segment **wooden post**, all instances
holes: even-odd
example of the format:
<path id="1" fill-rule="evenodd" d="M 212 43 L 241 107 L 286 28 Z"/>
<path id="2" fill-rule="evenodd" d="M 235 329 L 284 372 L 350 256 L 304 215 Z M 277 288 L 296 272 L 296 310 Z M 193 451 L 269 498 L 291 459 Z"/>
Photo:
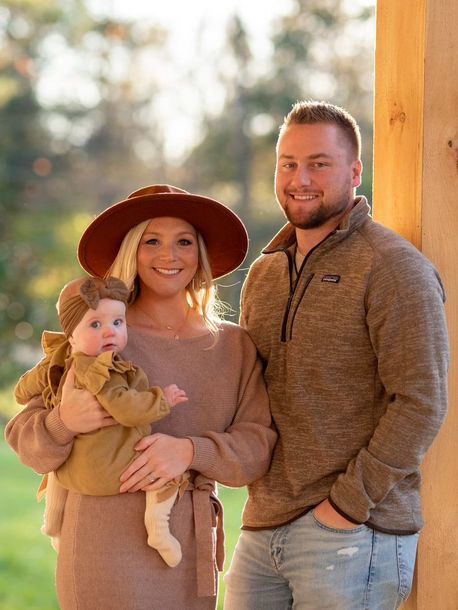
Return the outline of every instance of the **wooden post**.
<path id="1" fill-rule="evenodd" d="M 403 610 L 458 610 L 458 380 L 457 365 L 458 343 L 458 17 L 458 0 L 377 0 L 377 11 L 375 113 L 374 168 L 374 218 L 412 241 L 437 267 L 445 284 L 447 295 L 447 313 L 452 355 L 449 378 L 449 412 L 444 426 L 427 455 L 423 468 L 423 507 L 426 525 L 420 538 L 414 590 Z"/>

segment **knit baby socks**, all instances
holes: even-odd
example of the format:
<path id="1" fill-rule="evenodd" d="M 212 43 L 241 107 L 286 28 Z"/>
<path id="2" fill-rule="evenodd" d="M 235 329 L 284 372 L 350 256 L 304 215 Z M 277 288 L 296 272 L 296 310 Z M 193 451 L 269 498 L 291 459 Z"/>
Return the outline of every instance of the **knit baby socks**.
<path id="1" fill-rule="evenodd" d="M 164 494 L 164 488 L 157 491 L 146 491 L 145 525 L 148 533 L 148 545 L 156 549 L 167 564 L 171 567 L 175 567 L 181 561 L 182 557 L 181 547 L 178 541 L 171 534 L 169 530 L 169 522 L 170 512 L 178 494 L 178 487 L 168 489 L 166 494 Z M 164 500 L 163 495 L 168 496 Z"/>

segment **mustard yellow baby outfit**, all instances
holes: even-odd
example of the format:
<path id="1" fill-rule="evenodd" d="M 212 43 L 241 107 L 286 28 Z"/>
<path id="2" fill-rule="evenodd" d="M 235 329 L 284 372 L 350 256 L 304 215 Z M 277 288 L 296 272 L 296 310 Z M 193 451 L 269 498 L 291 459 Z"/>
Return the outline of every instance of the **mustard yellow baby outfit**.
<path id="1" fill-rule="evenodd" d="M 71 348 L 65 333 L 45 331 L 42 336 L 44 358 L 34 367 L 21 377 L 15 389 L 15 396 L 18 404 L 27 404 L 33 396 L 41 395 L 48 410 L 57 407 L 61 400 L 63 386 L 69 369 L 72 365 L 75 373 L 75 386 L 80 389 L 86 389 L 94 395 L 102 406 L 118 423 L 89 433 L 76 434 L 70 456 L 56 471 L 45 476 L 38 493 L 40 498 L 45 492 L 47 496 L 43 532 L 53 537 L 55 547 L 58 543 L 67 489 L 88 495 L 103 496 L 119 494 L 121 474 L 138 454 L 133 448 L 140 439 L 151 433 L 151 423 L 161 419 L 170 413 L 170 407 L 159 387 L 150 387 L 145 373 L 131 362 L 124 360 L 114 352 L 104 352 L 95 358 L 81 353 L 70 354 Z M 148 544 L 159 551 L 168 565 L 177 565 L 181 559 L 181 546 L 167 529 L 170 511 L 188 476 L 183 475 L 172 481 L 160 490 L 146 493 L 145 523 L 148 533 Z"/>

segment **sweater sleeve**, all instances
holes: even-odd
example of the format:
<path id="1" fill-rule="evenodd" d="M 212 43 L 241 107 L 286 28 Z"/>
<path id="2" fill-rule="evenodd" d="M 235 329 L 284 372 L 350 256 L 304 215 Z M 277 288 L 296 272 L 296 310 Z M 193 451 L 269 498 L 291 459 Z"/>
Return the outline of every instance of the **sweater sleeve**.
<path id="1" fill-rule="evenodd" d="M 5 438 L 8 443 L 19 456 L 20 461 L 37 472 L 44 474 L 57 469 L 68 457 L 72 449 L 74 436 L 64 425 L 59 416 L 58 409 L 47 410 L 41 397 L 34 397 L 28 405 L 11 420 L 7 424 L 5 430 Z"/>
<path id="2" fill-rule="evenodd" d="M 199 437 L 190 437 L 194 446 L 194 458 L 190 468 L 198 471 L 205 476 L 229 487 L 238 487 L 253 482 L 266 473 L 270 464 L 271 455 L 277 436 L 272 426 L 268 397 L 262 375 L 261 365 L 257 357 L 255 348 L 247 333 L 242 330 L 243 334 L 243 363 L 239 379 L 234 379 L 234 383 L 238 385 L 238 400 L 232 422 L 223 433 L 210 431 Z"/>
<path id="3" fill-rule="evenodd" d="M 445 416 L 447 403 L 447 373 L 449 362 L 447 331 L 444 307 L 445 296 L 439 275 L 422 255 L 402 257 L 402 252 L 397 251 L 391 260 L 380 261 L 372 273 L 367 293 L 367 323 L 374 351 L 378 361 L 378 373 L 387 401 L 386 411 L 381 417 L 370 440 L 350 462 L 345 473 L 340 474 L 330 491 L 330 501 L 336 509 L 351 520 L 362 523 L 370 520 L 371 510 L 386 497 L 397 483 L 407 477 L 416 475 L 426 452 L 436 435 Z"/>

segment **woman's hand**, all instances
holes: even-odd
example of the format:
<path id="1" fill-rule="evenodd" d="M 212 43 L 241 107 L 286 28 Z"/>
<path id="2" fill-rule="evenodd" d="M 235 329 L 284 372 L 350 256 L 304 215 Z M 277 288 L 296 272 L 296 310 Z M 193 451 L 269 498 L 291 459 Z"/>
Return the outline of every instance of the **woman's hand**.
<path id="1" fill-rule="evenodd" d="M 117 423 L 100 404 L 90 391 L 77 389 L 75 386 L 75 373 L 71 367 L 62 388 L 62 398 L 59 407 L 59 414 L 62 421 L 68 429 L 76 434 L 94 431 L 100 428 L 113 425 Z"/>
<path id="2" fill-rule="evenodd" d="M 121 482 L 120 493 L 127 492 L 132 493 L 140 490 L 151 491 L 159 489 L 169 481 L 185 472 L 191 464 L 194 454 L 194 446 L 190 439 L 182 439 L 157 433 L 146 437 L 137 443 L 135 449 L 141 452 L 123 473 L 120 478 Z"/>

